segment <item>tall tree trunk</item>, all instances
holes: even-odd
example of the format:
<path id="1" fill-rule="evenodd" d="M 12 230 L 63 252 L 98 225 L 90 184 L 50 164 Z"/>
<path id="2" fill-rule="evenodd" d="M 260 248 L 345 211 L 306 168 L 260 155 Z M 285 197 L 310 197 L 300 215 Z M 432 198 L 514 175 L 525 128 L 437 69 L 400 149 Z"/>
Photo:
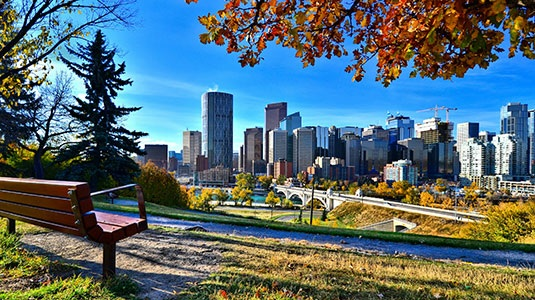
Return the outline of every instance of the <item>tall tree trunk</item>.
<path id="1" fill-rule="evenodd" d="M 34 171 L 34 177 L 38 179 L 44 179 L 44 169 L 42 163 L 42 153 L 39 151 L 37 151 L 34 155 L 33 161 Z"/>

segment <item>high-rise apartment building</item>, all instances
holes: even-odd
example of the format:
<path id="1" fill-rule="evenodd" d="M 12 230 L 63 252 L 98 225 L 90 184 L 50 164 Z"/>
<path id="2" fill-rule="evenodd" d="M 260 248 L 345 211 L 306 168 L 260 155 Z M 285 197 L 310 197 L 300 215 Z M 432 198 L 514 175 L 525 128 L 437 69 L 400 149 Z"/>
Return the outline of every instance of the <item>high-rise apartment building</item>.
<path id="1" fill-rule="evenodd" d="M 498 175 L 504 175 L 509 177 L 516 178 L 526 174 L 521 171 L 522 167 L 522 163 L 518 160 L 520 152 L 519 146 L 521 142 L 518 141 L 517 137 L 511 134 L 500 134 L 495 136 L 492 142 L 494 146 L 495 156 L 494 154 L 495 174 Z"/>
<path id="2" fill-rule="evenodd" d="M 312 165 L 314 161 L 314 155 L 316 144 L 315 137 L 315 133 L 313 129 L 309 128 L 302 127 L 294 130 L 293 133 L 293 166 L 294 174 L 304 171 L 306 171 L 308 167 Z"/>
<path id="3" fill-rule="evenodd" d="M 479 139 L 484 142 L 492 142 L 493 138 L 497 135 L 496 134 L 495 132 L 484 131 L 480 131 L 478 135 Z"/>
<path id="4" fill-rule="evenodd" d="M 268 156 L 270 144 L 269 143 L 269 131 L 279 128 L 280 121 L 284 119 L 287 115 L 287 102 L 280 102 L 278 103 L 273 103 L 266 105 L 265 110 L 265 123 L 264 130 L 265 128 L 264 137 L 264 159 L 270 163 L 274 163 L 274 161 L 270 161 Z"/>
<path id="5" fill-rule="evenodd" d="M 167 170 L 168 166 L 168 145 L 162 144 L 147 144 L 144 149 L 146 153 L 144 157 L 144 163 L 148 163 L 149 161 L 153 163 L 158 167 L 163 168 Z"/>
<path id="6" fill-rule="evenodd" d="M 463 123 L 461 123 L 457 124 L 457 147 L 459 150 L 460 144 L 461 145 L 470 138 L 478 138 L 479 136 L 479 123 L 467 122 Z"/>
<path id="7" fill-rule="evenodd" d="M 509 103 L 501 108 L 500 115 L 500 134 L 509 134 L 514 135 L 517 142 L 518 153 L 517 161 L 519 169 L 515 171 L 515 175 L 525 175 L 529 174 L 528 170 L 529 160 L 529 148 L 528 143 L 529 139 L 528 118 L 529 114 L 527 104 L 523 104 L 517 102 Z"/>
<path id="8" fill-rule="evenodd" d="M 183 131 L 183 165 L 189 165 L 191 170 L 196 170 L 196 159 L 198 155 L 201 155 L 202 151 L 202 133 L 199 131 Z"/>
<path id="9" fill-rule="evenodd" d="M 254 128 L 247 128 L 244 133 L 244 171 L 249 173 L 253 173 L 253 162 L 262 160 L 263 133 L 263 129 L 260 127 L 256 127 Z"/>
<path id="10" fill-rule="evenodd" d="M 487 175 L 492 175 L 494 172 L 494 145 L 488 142 L 484 142 L 476 138 L 471 137 L 467 139 L 460 145 L 458 145 L 458 149 L 460 149 L 459 155 L 460 167 L 460 178 L 463 185 L 468 185 L 475 177 L 479 177 Z"/>
<path id="11" fill-rule="evenodd" d="M 208 167 L 212 168 L 220 165 L 226 168 L 232 169 L 233 157 L 233 95 L 221 92 L 208 92 L 202 95 L 202 143 L 203 153 L 208 157 Z"/>

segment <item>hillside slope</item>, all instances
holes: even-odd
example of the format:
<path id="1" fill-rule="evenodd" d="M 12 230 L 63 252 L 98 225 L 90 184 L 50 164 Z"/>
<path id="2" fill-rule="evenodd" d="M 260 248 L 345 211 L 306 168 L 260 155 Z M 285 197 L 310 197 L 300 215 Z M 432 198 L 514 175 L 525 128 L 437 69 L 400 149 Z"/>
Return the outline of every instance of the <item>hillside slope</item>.
<path id="1" fill-rule="evenodd" d="M 407 232 L 411 233 L 451 237 L 460 237 L 461 230 L 466 224 L 440 218 L 423 215 L 363 204 L 346 202 L 335 208 L 328 216 L 328 222 L 340 226 L 345 226 L 353 228 L 357 228 L 392 219 L 393 218 L 400 218 L 417 224 L 419 226 Z"/>

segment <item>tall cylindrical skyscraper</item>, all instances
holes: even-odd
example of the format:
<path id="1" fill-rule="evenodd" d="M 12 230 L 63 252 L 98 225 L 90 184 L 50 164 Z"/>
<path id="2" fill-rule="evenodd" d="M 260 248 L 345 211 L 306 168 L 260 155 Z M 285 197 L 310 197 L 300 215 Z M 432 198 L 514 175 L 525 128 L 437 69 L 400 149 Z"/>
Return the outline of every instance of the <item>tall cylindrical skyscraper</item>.
<path id="1" fill-rule="evenodd" d="M 208 159 L 208 167 L 212 168 L 220 165 L 226 168 L 232 168 L 233 146 L 233 95 L 221 92 L 208 92 L 202 95 L 202 145 L 203 153 Z"/>

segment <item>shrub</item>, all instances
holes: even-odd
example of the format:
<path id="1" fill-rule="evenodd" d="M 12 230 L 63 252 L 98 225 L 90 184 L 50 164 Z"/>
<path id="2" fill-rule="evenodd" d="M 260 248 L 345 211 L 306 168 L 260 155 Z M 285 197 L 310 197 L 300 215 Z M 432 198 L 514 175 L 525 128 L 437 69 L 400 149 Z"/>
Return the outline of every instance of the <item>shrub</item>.
<path id="1" fill-rule="evenodd" d="M 290 199 L 285 198 L 282 200 L 282 204 L 281 204 L 283 208 L 289 209 L 293 208 L 294 204 L 293 203 Z"/>
<path id="2" fill-rule="evenodd" d="M 141 167 L 141 175 L 135 180 L 143 189 L 145 200 L 149 202 L 174 207 L 187 207 L 187 196 L 186 189 L 179 184 L 175 178 L 164 169 L 157 166 L 154 163 L 150 162 Z"/>
<path id="3" fill-rule="evenodd" d="M 535 238 L 535 201 L 531 201 L 526 203 L 503 203 L 490 209 L 487 213 L 487 222 L 473 224 L 460 234 L 469 238 L 494 241 L 503 242 L 521 242 Z"/>
<path id="4" fill-rule="evenodd" d="M 215 191 L 211 189 L 203 189 L 200 195 L 196 196 L 190 196 L 188 205 L 190 209 L 205 211 L 209 212 L 213 210 L 216 206 L 212 204 L 215 193 Z"/>

